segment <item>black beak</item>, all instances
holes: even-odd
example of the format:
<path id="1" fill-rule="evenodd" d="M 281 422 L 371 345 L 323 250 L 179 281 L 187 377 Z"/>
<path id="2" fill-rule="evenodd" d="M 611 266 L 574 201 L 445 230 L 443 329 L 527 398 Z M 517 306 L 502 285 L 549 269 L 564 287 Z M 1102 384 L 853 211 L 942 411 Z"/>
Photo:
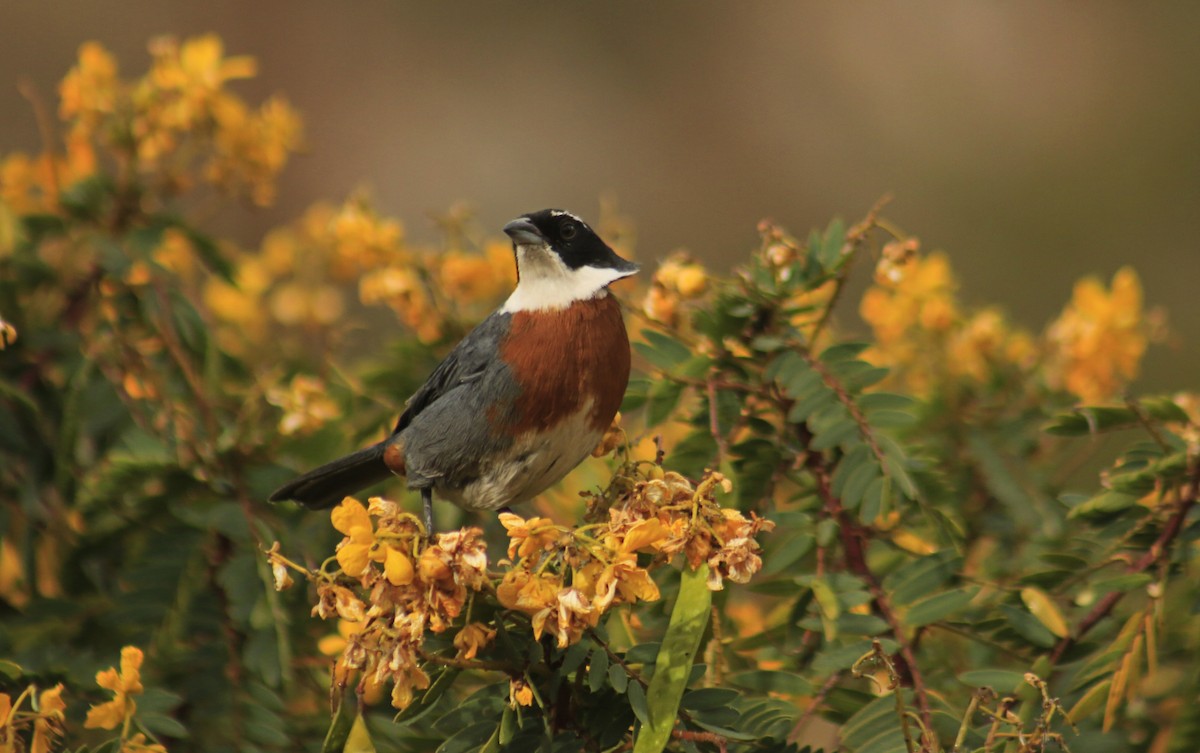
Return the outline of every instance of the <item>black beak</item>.
<path id="1" fill-rule="evenodd" d="M 522 217 L 513 220 L 505 225 L 503 229 L 516 245 L 537 245 L 544 244 L 545 240 L 538 228 L 528 218 Z"/>

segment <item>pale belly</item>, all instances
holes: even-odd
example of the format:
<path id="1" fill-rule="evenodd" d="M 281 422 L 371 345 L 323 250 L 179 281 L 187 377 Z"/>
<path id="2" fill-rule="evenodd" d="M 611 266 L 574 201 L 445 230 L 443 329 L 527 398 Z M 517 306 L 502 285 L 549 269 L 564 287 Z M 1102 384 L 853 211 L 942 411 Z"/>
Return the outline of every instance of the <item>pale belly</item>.
<path id="1" fill-rule="evenodd" d="M 551 431 L 525 434 L 517 437 L 504 454 L 487 462 L 480 468 L 479 476 L 461 488 L 451 488 L 435 483 L 434 491 L 443 498 L 467 509 L 494 510 L 527 501 L 562 479 L 589 455 L 603 437 L 603 431 L 596 431 L 589 420 L 590 404 Z"/>

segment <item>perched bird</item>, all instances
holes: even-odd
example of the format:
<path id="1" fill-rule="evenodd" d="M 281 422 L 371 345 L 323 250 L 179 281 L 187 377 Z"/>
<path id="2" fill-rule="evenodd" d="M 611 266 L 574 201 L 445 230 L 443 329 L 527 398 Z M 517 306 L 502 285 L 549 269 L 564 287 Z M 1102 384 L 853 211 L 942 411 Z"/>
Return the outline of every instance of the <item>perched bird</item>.
<path id="1" fill-rule="evenodd" d="M 566 211 L 549 209 L 521 216 L 503 227 L 513 242 L 519 281 L 511 296 L 458 344 L 407 403 L 390 436 L 379 443 L 319 467 L 287 483 L 271 495 L 271 501 L 294 500 L 309 508 L 325 508 L 394 474 L 407 477 L 408 486 L 421 492 L 427 534 L 432 532 L 432 493 L 467 509 L 498 510 L 529 499 L 556 483 L 588 456 L 612 422 L 625 393 L 630 369 L 630 348 L 619 305 L 606 288 L 610 283 L 636 273 L 639 266 L 618 256 L 584 221 Z"/>

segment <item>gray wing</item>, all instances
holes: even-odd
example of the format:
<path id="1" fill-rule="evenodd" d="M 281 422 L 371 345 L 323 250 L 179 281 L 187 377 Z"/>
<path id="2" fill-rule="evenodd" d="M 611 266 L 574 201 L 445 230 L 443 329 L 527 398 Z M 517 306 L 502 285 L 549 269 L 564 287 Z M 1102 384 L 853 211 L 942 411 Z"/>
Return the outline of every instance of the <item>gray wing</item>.
<path id="1" fill-rule="evenodd" d="M 499 345 L 509 328 L 512 314 L 494 312 L 467 334 L 435 369 L 425 383 L 409 398 L 405 409 L 397 422 L 392 434 L 398 434 L 406 428 L 416 416 L 462 385 L 479 379 L 496 359 Z"/>
<path id="2" fill-rule="evenodd" d="M 426 383 L 411 399 L 396 428 L 402 442 L 410 488 L 432 485 L 435 480 L 453 487 L 462 487 L 479 473 L 481 459 L 495 455 L 512 442 L 510 435 L 492 432 L 488 418 L 507 416 L 520 390 L 508 367 L 496 357 L 499 343 L 508 331 L 510 314 L 493 314 L 468 335 L 435 370 Z"/>

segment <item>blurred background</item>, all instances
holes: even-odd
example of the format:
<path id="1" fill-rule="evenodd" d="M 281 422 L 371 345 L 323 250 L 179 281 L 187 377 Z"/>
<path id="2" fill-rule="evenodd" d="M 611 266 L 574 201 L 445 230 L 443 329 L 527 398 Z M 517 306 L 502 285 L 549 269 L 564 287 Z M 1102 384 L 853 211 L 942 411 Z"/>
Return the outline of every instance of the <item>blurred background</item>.
<path id="1" fill-rule="evenodd" d="M 1133 263 L 1143 278 L 1147 302 L 1166 306 L 1176 341 L 1150 351 L 1140 389 L 1197 387 L 1200 266 L 1194 223 L 1200 200 L 1200 4 L 981 2 L 798 3 L 784 2 L 427 3 L 363 0 L 354 3 L 149 0 L 51 0 L 0 5 L 0 151 L 39 149 L 36 121 L 16 82 L 27 80 L 50 102 L 80 43 L 95 38 L 116 54 L 124 76 L 140 75 L 149 65 L 146 41 L 157 34 L 219 33 L 229 54 L 257 56 L 260 76 L 235 86 L 253 102 L 282 91 L 305 117 L 307 151 L 285 171 L 276 206 L 221 219 L 222 231 L 253 247 L 265 229 L 289 221 L 318 199 L 339 200 L 359 187 L 369 188 L 381 212 L 400 218 L 413 238 L 434 237 L 432 216 L 466 200 L 484 228 L 497 229 L 517 213 L 560 205 L 594 219 L 605 196 L 636 225 L 638 258 L 647 262 L 683 247 L 716 268 L 728 268 L 757 245 L 756 222 L 770 216 L 801 236 L 838 214 L 855 221 L 885 192 L 896 197 L 885 213 L 897 226 L 950 253 L 968 303 L 999 303 L 1019 321 L 1038 330 L 1068 300 L 1073 280 Z"/>

